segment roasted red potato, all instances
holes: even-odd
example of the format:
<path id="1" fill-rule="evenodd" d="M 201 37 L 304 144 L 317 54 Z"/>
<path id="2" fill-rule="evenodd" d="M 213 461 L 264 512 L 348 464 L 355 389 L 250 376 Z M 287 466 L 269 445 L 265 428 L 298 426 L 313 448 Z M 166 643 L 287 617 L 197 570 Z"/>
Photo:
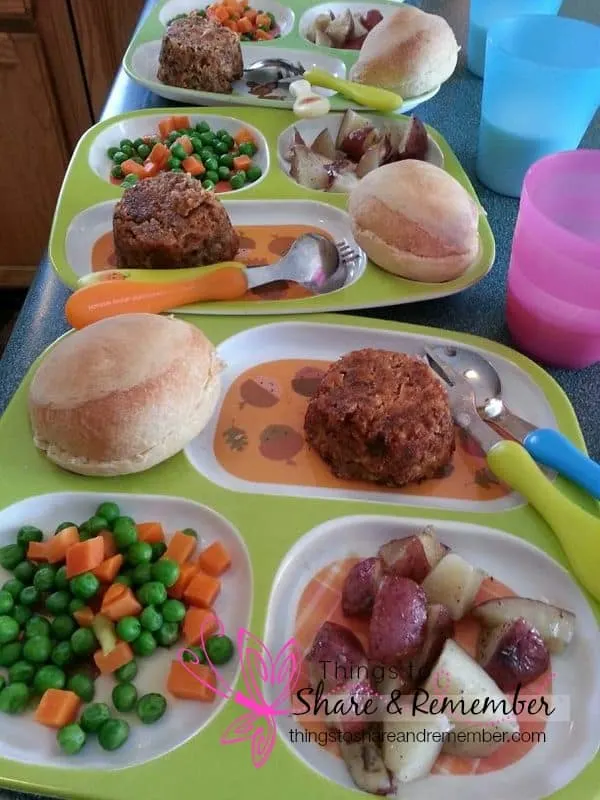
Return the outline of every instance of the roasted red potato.
<path id="1" fill-rule="evenodd" d="M 380 558 L 372 557 L 358 562 L 350 571 L 347 576 L 342 589 L 342 610 L 345 616 L 370 617 L 375 599 L 383 574 L 383 564 Z"/>
<path id="2" fill-rule="evenodd" d="M 324 691 L 328 693 L 345 685 L 350 682 L 358 683 L 363 678 L 368 675 L 368 661 L 361 642 L 350 629 L 336 623 L 328 621 L 321 626 L 316 635 L 311 648 L 306 658 L 309 666 L 311 685 L 316 686 L 320 681 L 324 681 Z"/>
<path id="3" fill-rule="evenodd" d="M 369 657 L 371 661 L 385 665 L 396 665 L 417 653 L 424 641 L 427 616 L 427 598 L 422 588 L 412 580 L 393 573 L 385 576 L 381 583 L 374 605 L 369 628 Z"/>
<path id="4" fill-rule="evenodd" d="M 513 692 L 519 685 L 525 686 L 541 676 L 548 668 L 550 664 L 549 652 L 539 632 L 525 620 L 521 618 L 490 629 L 482 629 L 479 642 L 478 661 L 503 692 Z"/>
<path id="5" fill-rule="evenodd" d="M 445 555 L 446 549 L 437 539 L 431 527 L 427 527 L 418 534 L 390 541 L 380 548 L 378 555 L 384 563 L 386 570 L 411 579 L 418 583 L 422 582 L 429 573 Z"/>
<path id="6" fill-rule="evenodd" d="M 409 673 L 415 682 L 426 680 L 439 657 L 447 640 L 453 636 L 454 624 L 449 609 L 441 604 L 434 604 L 428 607 L 424 641 L 416 657 L 411 661 Z"/>

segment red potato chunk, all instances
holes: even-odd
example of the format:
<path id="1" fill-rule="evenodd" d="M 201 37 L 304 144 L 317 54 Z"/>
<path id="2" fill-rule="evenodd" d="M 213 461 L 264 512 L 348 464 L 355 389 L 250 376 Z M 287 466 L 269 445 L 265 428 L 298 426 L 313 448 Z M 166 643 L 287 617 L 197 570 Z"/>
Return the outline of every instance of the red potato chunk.
<path id="1" fill-rule="evenodd" d="M 336 623 L 328 621 L 321 626 L 316 635 L 306 659 L 309 667 L 311 686 L 316 687 L 323 680 L 325 693 L 331 692 L 349 683 L 358 683 L 368 675 L 368 661 L 360 640 L 356 636 L 350 629 Z"/>
<path id="2" fill-rule="evenodd" d="M 369 631 L 369 657 L 371 661 L 387 665 L 395 665 L 418 652 L 424 641 L 427 616 L 427 598 L 422 588 L 412 580 L 395 574 L 389 574 L 384 577 L 374 604 Z"/>
<path id="3" fill-rule="evenodd" d="M 448 608 L 441 604 L 432 604 L 428 609 L 424 640 L 417 657 L 411 662 L 410 669 L 411 675 L 415 681 L 419 682 L 428 678 L 443 649 L 446 640 L 452 637 L 454 632 L 454 623 Z"/>
<path id="4" fill-rule="evenodd" d="M 354 565 L 347 576 L 342 589 L 342 610 L 345 616 L 370 617 L 375 599 L 383 574 L 383 564 L 380 558 L 372 557 L 363 560 Z"/>
<path id="5" fill-rule="evenodd" d="M 539 632 L 528 624 L 526 620 L 521 618 L 490 629 L 483 629 L 479 641 L 478 661 L 503 692 L 515 691 L 519 685 L 524 686 L 541 676 L 550 666 L 550 655 Z"/>
<path id="6" fill-rule="evenodd" d="M 446 549 L 438 540 L 432 528 L 427 526 L 421 533 L 398 539 L 392 540 L 381 547 L 378 554 L 386 566 L 386 570 L 411 579 L 418 583 L 422 582 L 431 571 L 436 566 L 446 553 Z"/>

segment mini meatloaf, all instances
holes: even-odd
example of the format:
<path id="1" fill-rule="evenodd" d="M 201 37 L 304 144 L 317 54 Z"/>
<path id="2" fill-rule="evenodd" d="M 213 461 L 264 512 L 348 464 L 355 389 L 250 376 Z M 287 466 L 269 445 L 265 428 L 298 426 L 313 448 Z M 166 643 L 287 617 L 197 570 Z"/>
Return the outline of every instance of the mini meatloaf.
<path id="1" fill-rule="evenodd" d="M 183 173 L 163 172 L 155 177 L 143 180 L 126 190 L 114 209 L 113 232 L 118 267 L 167 268 L 202 266 L 234 259 L 238 250 L 239 236 L 232 226 L 226 211 L 214 194 L 203 189 L 197 180 Z"/>
<path id="2" fill-rule="evenodd" d="M 225 26 L 192 12 L 187 17 L 176 20 L 169 25 L 164 35 L 159 60 L 158 80 L 169 85 L 192 90 L 223 93 L 231 93 L 233 82 L 242 78 L 244 69 L 239 37 Z"/>
<path id="3" fill-rule="evenodd" d="M 305 432 L 307 441 L 320 455 L 337 477 L 370 481 L 393 487 L 399 487 L 439 475 L 451 460 L 455 445 L 454 425 L 445 389 L 429 367 L 421 360 L 402 353 L 372 349 L 363 349 L 345 355 L 330 367 L 309 403 L 305 418 Z"/>

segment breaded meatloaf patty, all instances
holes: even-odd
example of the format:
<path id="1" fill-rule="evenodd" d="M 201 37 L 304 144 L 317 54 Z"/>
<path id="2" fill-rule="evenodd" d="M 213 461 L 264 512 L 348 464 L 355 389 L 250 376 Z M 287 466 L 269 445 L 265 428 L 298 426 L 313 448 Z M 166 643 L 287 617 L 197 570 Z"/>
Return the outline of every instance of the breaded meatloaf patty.
<path id="1" fill-rule="evenodd" d="M 419 359 L 402 353 L 372 349 L 363 349 L 346 354 L 330 367 L 308 405 L 304 427 L 307 441 L 340 478 L 368 480 L 389 486 L 398 487 L 438 475 L 450 462 L 455 446 L 454 426 L 445 389 L 427 365 Z"/>
<path id="2" fill-rule="evenodd" d="M 209 92 L 232 93 L 232 83 L 243 76 L 243 62 L 239 36 L 221 24 L 193 12 L 186 17 L 173 21 L 168 27 L 163 38 L 159 59 L 158 80 L 169 85 L 192 90 Z"/>
<path id="3" fill-rule="evenodd" d="M 126 190 L 114 209 L 113 232 L 118 267 L 167 268 L 201 266 L 235 259 L 238 250 L 239 236 L 232 226 L 226 210 L 214 194 L 203 189 L 196 179 L 181 173 L 163 172 L 152 178 L 143 180 Z"/>

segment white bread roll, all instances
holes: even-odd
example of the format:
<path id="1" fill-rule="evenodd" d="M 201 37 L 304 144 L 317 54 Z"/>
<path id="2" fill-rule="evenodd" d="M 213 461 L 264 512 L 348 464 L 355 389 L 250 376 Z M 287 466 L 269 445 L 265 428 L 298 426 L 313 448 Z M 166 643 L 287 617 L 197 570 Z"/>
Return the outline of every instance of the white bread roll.
<path id="1" fill-rule="evenodd" d="M 391 90 L 406 98 L 416 97 L 435 89 L 452 75 L 457 65 L 459 47 L 452 29 L 443 17 L 426 13 L 414 7 L 403 5 L 373 28 L 364 41 L 357 61 L 350 71 L 350 80 Z"/>
<path id="2" fill-rule="evenodd" d="M 480 248 L 478 231 L 479 207 L 461 184 L 445 171 L 429 163 L 416 160 L 405 160 L 381 167 L 367 174 L 351 193 L 348 206 L 354 238 L 374 263 L 393 274 L 417 281 L 439 283 L 457 278 L 478 260 Z"/>
<path id="3" fill-rule="evenodd" d="M 141 472 L 175 455 L 206 426 L 216 406 L 220 393 L 220 364 L 212 344 L 194 325 L 172 318 L 149 314 L 130 314 L 105 319 L 61 339 L 43 360 L 33 378 L 29 392 L 29 411 L 35 445 L 53 462 L 67 470 L 84 475 L 111 476 Z"/>

